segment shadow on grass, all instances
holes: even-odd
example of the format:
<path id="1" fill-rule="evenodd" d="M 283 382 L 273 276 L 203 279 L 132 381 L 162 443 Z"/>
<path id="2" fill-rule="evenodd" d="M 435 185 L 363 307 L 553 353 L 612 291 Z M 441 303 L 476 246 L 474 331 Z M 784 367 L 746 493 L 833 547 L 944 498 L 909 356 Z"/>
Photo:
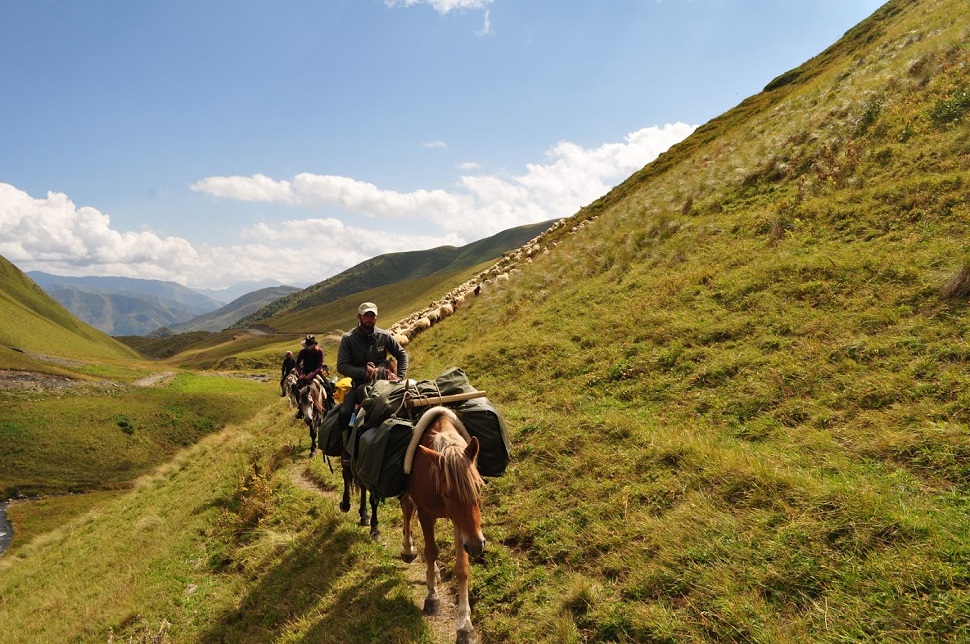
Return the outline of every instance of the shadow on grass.
<path id="1" fill-rule="evenodd" d="M 277 565 L 267 572 L 238 607 L 217 617 L 212 627 L 199 638 L 200 642 L 260 642 L 275 641 L 288 635 L 310 642 L 337 642 L 351 644 L 358 642 L 420 642 L 427 629 L 420 610 L 409 598 L 412 590 L 398 567 L 375 555 L 367 561 L 366 545 L 369 535 L 337 517 L 324 521 Z"/>

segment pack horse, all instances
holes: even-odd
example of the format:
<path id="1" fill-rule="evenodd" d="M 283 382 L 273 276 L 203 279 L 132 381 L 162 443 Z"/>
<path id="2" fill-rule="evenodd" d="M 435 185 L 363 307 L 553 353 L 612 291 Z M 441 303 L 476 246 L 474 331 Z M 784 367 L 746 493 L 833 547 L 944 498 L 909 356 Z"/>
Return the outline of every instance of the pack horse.
<path id="1" fill-rule="evenodd" d="M 480 445 L 477 437 L 470 437 L 456 414 L 446 407 L 438 406 L 427 410 L 415 424 L 412 441 L 405 459 L 405 470 L 409 475 L 407 492 L 401 496 L 403 519 L 403 537 L 402 560 L 413 561 L 417 553 L 412 537 L 412 521 L 416 512 L 423 533 L 427 594 L 424 605 L 425 614 L 436 614 L 440 606 L 436 584 L 438 573 L 438 552 L 434 532 L 437 519 L 450 519 L 454 528 L 455 576 L 458 586 L 458 606 L 457 643 L 477 642 L 477 635 L 472 624 L 469 597 L 470 556 L 478 559 L 484 554 L 485 542 L 481 527 L 481 501 L 484 482 L 476 466 Z"/>

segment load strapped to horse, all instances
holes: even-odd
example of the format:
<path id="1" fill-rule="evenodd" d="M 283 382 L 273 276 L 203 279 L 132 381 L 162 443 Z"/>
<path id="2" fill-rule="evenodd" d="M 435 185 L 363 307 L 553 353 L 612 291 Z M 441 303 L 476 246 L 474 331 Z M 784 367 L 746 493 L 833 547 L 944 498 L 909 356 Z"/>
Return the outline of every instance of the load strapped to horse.
<path id="1" fill-rule="evenodd" d="M 433 380 L 395 382 L 379 380 L 368 389 L 352 427 L 342 428 L 337 426 L 337 411 L 333 409 L 324 417 L 318 433 L 318 444 L 326 456 L 341 456 L 345 447 L 351 457 L 355 478 L 380 499 L 399 497 L 407 491 L 408 477 L 405 467 L 406 456 L 415 449 L 415 428 L 422 415 L 432 406 L 444 406 L 453 411 L 466 433 L 465 440 L 476 437 L 480 445 L 476 466 L 481 476 L 494 477 L 503 475 L 509 462 L 510 445 L 506 423 L 485 393 L 473 387 L 462 369 L 455 367 L 447 370 Z"/>
<path id="2" fill-rule="evenodd" d="M 418 517 L 424 537 L 427 594 L 424 605 L 425 614 L 436 614 L 440 605 L 437 586 L 439 553 L 434 532 L 437 518 L 450 520 L 455 530 L 454 578 L 457 585 L 457 642 L 476 642 L 477 638 L 471 619 L 469 596 L 470 556 L 478 558 L 485 552 L 485 541 L 481 525 L 481 503 L 484 477 L 502 476 L 508 466 L 510 445 L 506 423 L 484 394 L 470 384 L 466 375 L 460 368 L 451 368 L 432 380 L 396 382 L 379 380 L 368 389 L 352 427 L 346 435 L 332 423 L 328 431 L 341 437 L 337 442 L 321 428 L 321 448 L 334 443 L 346 448 L 352 456 L 350 465 L 358 482 L 371 492 L 373 534 L 376 521 L 375 499 L 399 497 L 403 513 L 402 558 L 411 562 L 417 555 L 411 528 L 414 516 Z"/>

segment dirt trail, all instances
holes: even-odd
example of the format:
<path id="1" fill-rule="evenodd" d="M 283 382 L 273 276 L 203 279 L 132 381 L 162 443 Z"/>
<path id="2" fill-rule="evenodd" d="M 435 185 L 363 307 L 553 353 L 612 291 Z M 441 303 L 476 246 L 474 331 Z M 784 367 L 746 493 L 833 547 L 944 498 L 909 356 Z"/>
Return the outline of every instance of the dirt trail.
<path id="1" fill-rule="evenodd" d="M 150 375 L 143 378 L 132 383 L 134 386 L 143 387 L 148 387 L 156 385 L 175 376 L 175 372 L 170 371 L 166 371 Z"/>
<path id="2" fill-rule="evenodd" d="M 454 644 L 456 637 L 457 614 L 456 599 L 456 591 L 452 585 L 439 580 L 438 591 L 441 606 L 438 615 L 424 617 L 429 627 L 432 640 L 435 644 Z M 423 557 L 419 556 L 414 562 L 407 563 L 399 558 L 401 534 L 395 530 L 391 535 L 385 534 L 380 538 L 386 548 L 394 548 L 397 564 L 404 570 L 413 592 L 415 603 L 419 608 L 423 607 L 427 591 L 425 583 L 425 574 L 426 568 Z M 303 474 L 301 465 L 291 470 L 291 481 L 299 488 L 321 494 L 333 500 L 336 505 L 340 499 L 338 493 L 324 488 L 316 482 L 309 479 Z M 420 537 L 420 528 L 415 521 L 418 539 Z M 389 506 L 392 510 L 397 507 L 396 503 Z"/>

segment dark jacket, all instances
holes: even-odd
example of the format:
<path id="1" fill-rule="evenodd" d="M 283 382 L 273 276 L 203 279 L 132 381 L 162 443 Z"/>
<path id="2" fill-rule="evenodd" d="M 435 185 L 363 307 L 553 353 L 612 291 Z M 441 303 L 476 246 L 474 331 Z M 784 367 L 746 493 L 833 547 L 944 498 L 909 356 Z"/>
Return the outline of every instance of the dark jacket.
<path id="1" fill-rule="evenodd" d="M 387 365 L 388 353 L 397 360 L 397 374 L 400 379 L 406 379 L 408 364 L 408 356 L 405 350 L 387 331 L 375 327 L 373 334 L 367 335 L 359 325 L 342 336 L 337 353 L 337 371 L 345 377 L 350 377 L 355 387 L 368 382 L 366 364 L 371 363 L 379 367 Z"/>
<path id="2" fill-rule="evenodd" d="M 297 356 L 296 361 L 302 375 L 307 376 L 320 369 L 324 363 L 324 353 L 322 349 L 319 345 L 315 344 L 301 349 Z"/>
<path id="3" fill-rule="evenodd" d="M 296 358 L 289 356 L 284 358 L 282 365 L 282 370 L 281 377 L 286 377 L 289 373 L 297 364 Z"/>

